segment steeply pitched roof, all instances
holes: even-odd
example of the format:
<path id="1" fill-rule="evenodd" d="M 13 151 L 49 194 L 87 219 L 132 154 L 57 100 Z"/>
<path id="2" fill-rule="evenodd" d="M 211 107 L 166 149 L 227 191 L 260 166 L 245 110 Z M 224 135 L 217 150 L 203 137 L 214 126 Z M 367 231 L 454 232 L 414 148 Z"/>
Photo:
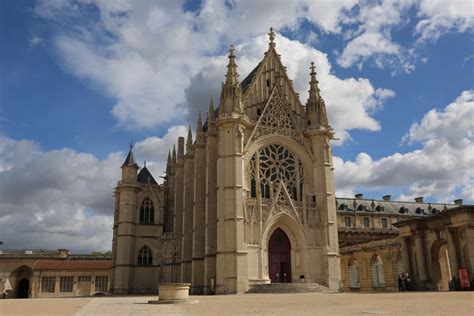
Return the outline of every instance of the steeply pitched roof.
<path id="1" fill-rule="evenodd" d="M 133 166 L 138 168 L 138 165 L 135 160 L 134 157 L 132 150 L 132 148 L 130 148 L 129 152 L 122 166 L 122 169 L 125 166 Z"/>
<path id="2" fill-rule="evenodd" d="M 259 68 L 262 63 L 263 62 L 259 62 L 259 63 L 247 76 L 241 83 L 241 88 L 244 93 L 252 81 L 253 78 L 256 74 Z"/>
<path id="3" fill-rule="evenodd" d="M 156 181 L 150 172 L 146 167 L 143 167 L 137 176 L 137 181 L 140 183 L 142 183 L 147 184 L 149 180 L 151 184 L 153 184 L 157 185 L 157 183 Z"/>
<path id="4" fill-rule="evenodd" d="M 33 265 L 33 270 L 107 270 L 111 269 L 112 265 L 112 260 L 55 260 L 41 259 L 36 261 L 34 267 Z"/>

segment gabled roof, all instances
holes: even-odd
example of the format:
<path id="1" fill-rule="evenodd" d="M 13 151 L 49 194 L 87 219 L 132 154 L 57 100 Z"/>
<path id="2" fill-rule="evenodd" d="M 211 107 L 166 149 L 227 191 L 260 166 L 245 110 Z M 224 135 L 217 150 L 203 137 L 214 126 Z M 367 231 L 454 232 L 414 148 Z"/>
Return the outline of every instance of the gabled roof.
<path id="1" fill-rule="evenodd" d="M 156 181 L 146 166 L 141 169 L 137 176 L 137 181 L 140 183 L 147 184 L 148 182 L 148 181 L 152 184 L 158 185 Z"/>

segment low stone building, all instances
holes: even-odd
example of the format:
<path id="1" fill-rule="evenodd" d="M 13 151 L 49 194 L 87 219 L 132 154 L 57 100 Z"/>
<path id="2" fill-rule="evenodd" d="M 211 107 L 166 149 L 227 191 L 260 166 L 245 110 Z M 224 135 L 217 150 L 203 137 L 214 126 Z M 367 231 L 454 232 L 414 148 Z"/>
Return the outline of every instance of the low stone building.
<path id="1" fill-rule="evenodd" d="M 108 292 L 110 280 L 111 258 L 86 255 L 71 255 L 67 249 L 61 249 L 57 251 L 34 251 L 30 250 L 12 251 L 0 251 L 0 298 L 22 298 L 61 297 L 88 296 L 104 292 Z"/>
<path id="2" fill-rule="evenodd" d="M 404 265 L 411 274 L 414 287 L 420 290 L 444 290 L 466 288 L 474 288 L 474 205 L 464 205 L 445 211 L 426 218 L 414 218 L 394 224 L 399 230 L 401 246 L 403 255 Z"/>

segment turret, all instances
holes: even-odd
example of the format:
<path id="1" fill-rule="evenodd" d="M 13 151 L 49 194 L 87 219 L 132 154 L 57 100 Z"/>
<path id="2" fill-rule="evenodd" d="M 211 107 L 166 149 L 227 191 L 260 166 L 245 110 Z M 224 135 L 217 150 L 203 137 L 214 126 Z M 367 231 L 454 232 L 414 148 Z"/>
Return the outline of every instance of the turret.
<path id="1" fill-rule="evenodd" d="M 311 71 L 310 75 L 311 77 L 309 95 L 306 105 L 306 111 L 310 126 L 315 125 L 321 125 L 325 127 L 329 127 L 327 116 L 325 104 L 323 99 L 320 94 L 320 91 L 318 85 L 319 82 L 316 78 L 316 74 L 314 62 L 312 62 L 310 67 Z"/>
<path id="2" fill-rule="evenodd" d="M 220 100 L 220 113 L 230 114 L 231 113 L 242 113 L 241 96 L 241 89 L 240 84 L 238 80 L 237 67 L 235 60 L 234 48 L 231 44 L 229 51 L 229 62 L 227 66 L 226 82 L 222 84 Z"/>
<path id="3" fill-rule="evenodd" d="M 130 148 L 127 156 L 121 168 L 122 170 L 122 183 L 127 184 L 132 184 L 136 183 L 137 179 L 137 171 L 139 168 L 134 158 L 133 151 L 132 153 L 133 146 L 134 145 L 130 144 Z"/>

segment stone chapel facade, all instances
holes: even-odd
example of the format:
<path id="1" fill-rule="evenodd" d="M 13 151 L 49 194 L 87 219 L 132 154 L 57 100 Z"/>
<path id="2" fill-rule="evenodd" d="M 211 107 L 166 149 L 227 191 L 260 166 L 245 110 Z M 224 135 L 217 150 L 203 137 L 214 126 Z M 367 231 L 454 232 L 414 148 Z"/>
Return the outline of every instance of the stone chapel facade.
<path id="1" fill-rule="evenodd" d="M 189 130 L 187 141 L 180 137 L 168 158 L 164 184 L 159 186 L 146 167 L 139 171 L 131 149 L 122 168 L 122 178 L 117 185 L 113 243 L 111 290 L 115 293 L 135 293 L 155 291 L 157 282 L 189 282 L 193 294 L 224 293 L 243 293 L 254 285 L 275 282 L 299 282 L 300 278 L 335 289 L 340 288 L 341 274 L 331 144 L 333 131 L 328 122 L 325 104 L 320 94 L 314 63 L 310 67 L 309 97 L 304 107 L 301 102 L 275 48 L 275 35 L 271 29 L 269 47 L 260 63 L 243 81 L 239 83 L 233 46 L 229 51 L 226 79 L 222 86 L 219 103 L 216 109 L 211 101 L 204 125 L 199 114 L 195 135 Z"/>

